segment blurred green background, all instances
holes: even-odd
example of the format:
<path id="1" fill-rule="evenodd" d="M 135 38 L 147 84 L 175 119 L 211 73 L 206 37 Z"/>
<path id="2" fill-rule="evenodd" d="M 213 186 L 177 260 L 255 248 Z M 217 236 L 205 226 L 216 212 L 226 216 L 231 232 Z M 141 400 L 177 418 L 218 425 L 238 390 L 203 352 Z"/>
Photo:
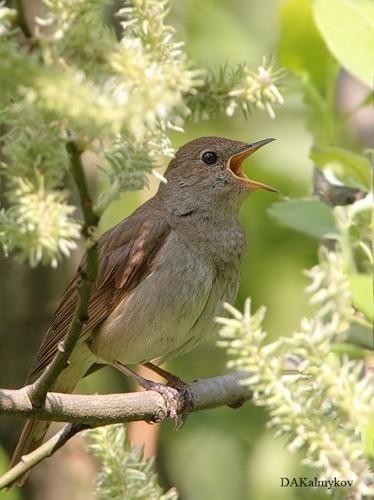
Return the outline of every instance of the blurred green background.
<path id="1" fill-rule="evenodd" d="M 313 474 L 300 466 L 300 456 L 286 452 L 285 443 L 265 428 L 266 416 L 262 410 L 248 403 L 236 410 L 224 408 L 192 414 L 181 431 L 175 433 L 170 422 L 161 426 L 157 464 L 161 481 L 165 486 L 176 485 L 183 500 L 256 500 L 326 498 L 323 493 L 310 489 L 280 488 L 280 477 L 296 477 Z M 277 225 L 267 216 L 267 208 L 280 197 L 273 193 L 255 192 L 241 210 L 241 220 L 247 235 L 247 250 L 242 267 L 241 284 L 236 306 L 240 307 L 246 297 L 251 296 L 255 309 L 263 303 L 267 308 L 266 326 L 270 340 L 290 333 L 297 328 L 300 318 L 308 312 L 307 298 L 303 292 L 306 282 L 301 271 L 316 262 L 317 241 Z M 245 61 L 254 69 L 260 64 L 263 56 L 277 56 L 280 32 L 279 15 L 280 0 L 186 0 L 175 1 L 171 21 L 177 30 L 178 38 L 185 41 L 187 54 L 199 66 L 217 67 L 227 62 L 233 65 Z M 304 196 L 312 192 L 312 162 L 307 158 L 312 139 L 306 128 L 306 111 L 296 81 L 289 74 L 282 89 L 286 105 L 276 109 L 276 119 L 272 120 L 266 114 L 256 111 L 246 120 L 238 114 L 233 118 L 219 115 L 200 123 L 188 123 L 184 134 L 172 134 L 173 146 L 177 147 L 194 138 L 205 135 L 219 135 L 250 142 L 268 137 L 274 137 L 278 140 L 247 161 L 246 172 L 250 177 L 277 187 L 283 195 L 291 198 Z M 22 384 L 50 317 L 80 255 L 76 256 L 56 271 L 40 268 L 32 270 L 25 266 L 4 260 L 0 262 L 1 290 L 0 360 L 2 385 L 16 387 Z M 168 369 L 187 381 L 220 374 L 226 372 L 224 352 L 212 344 L 200 346 L 196 351 L 169 363 Z M 150 187 L 142 192 L 126 194 L 109 208 L 102 221 L 102 231 L 112 226 L 129 214 L 155 191 L 156 181 L 151 178 Z M 120 392 L 128 389 L 127 381 L 108 367 L 84 380 L 79 390 L 87 392 Z M 53 467 L 60 468 L 57 455 L 51 465 L 40 466 L 35 478 L 23 493 L 24 498 L 42 500 L 48 498 L 49 489 L 43 484 Z M 87 480 L 71 480 L 55 491 L 54 499 L 90 498 L 92 474 Z M 10 452 L 15 443 L 19 426 L 2 418 L 0 422 L 0 440 Z M 79 455 L 74 464 L 90 469 L 81 449 L 70 451 Z M 0 498 L 19 499 L 18 493 L 0 493 Z M 56 473 L 61 482 L 65 474 L 61 471 Z"/>

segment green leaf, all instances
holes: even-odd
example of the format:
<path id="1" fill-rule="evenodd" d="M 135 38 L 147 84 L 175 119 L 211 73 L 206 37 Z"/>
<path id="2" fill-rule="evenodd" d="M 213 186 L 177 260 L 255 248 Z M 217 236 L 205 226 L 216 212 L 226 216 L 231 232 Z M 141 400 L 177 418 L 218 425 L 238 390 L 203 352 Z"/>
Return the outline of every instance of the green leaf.
<path id="1" fill-rule="evenodd" d="M 368 351 L 364 349 L 351 344 L 347 342 L 345 343 L 340 343 L 333 345 L 332 349 L 333 350 L 331 351 L 340 356 L 346 355 L 347 356 L 351 359 L 364 359 L 367 355 Z"/>
<path id="2" fill-rule="evenodd" d="M 327 78 L 327 65 L 329 56 L 325 44 L 316 27 L 313 17 L 311 5 L 309 0 L 287 0 L 282 5 L 280 12 L 281 36 L 279 47 L 280 62 L 283 66 L 300 75 L 306 76 L 321 93 L 323 92 Z"/>
<path id="3" fill-rule="evenodd" d="M 373 282 L 372 277 L 368 274 L 358 273 L 349 275 L 349 279 L 352 296 L 352 301 L 355 307 L 357 307 L 369 320 L 374 321 L 373 289 Z"/>
<path id="4" fill-rule="evenodd" d="M 332 211 L 327 205 L 316 199 L 312 198 L 307 198 L 275 203 L 269 209 L 269 215 L 277 222 L 282 225 L 317 238 L 337 238 L 339 234 Z"/>
<path id="5" fill-rule="evenodd" d="M 317 26 L 329 50 L 346 70 L 350 72 L 371 88 L 373 76 L 374 50 L 374 5 L 372 0 L 312 0 L 314 18 Z"/>
<path id="6" fill-rule="evenodd" d="M 371 325 L 368 321 L 367 325 L 352 321 L 346 333 L 347 338 L 347 342 L 351 345 L 364 348 L 365 352 L 368 350 L 374 351 L 374 347 L 373 330 Z"/>
<path id="7" fill-rule="evenodd" d="M 326 147 L 322 148 L 314 148 L 311 150 L 310 157 L 316 165 L 322 169 L 327 168 L 331 169 L 338 177 L 347 178 L 357 184 L 364 187 L 369 190 L 372 184 L 372 171 L 370 161 L 366 157 L 338 147 Z"/>

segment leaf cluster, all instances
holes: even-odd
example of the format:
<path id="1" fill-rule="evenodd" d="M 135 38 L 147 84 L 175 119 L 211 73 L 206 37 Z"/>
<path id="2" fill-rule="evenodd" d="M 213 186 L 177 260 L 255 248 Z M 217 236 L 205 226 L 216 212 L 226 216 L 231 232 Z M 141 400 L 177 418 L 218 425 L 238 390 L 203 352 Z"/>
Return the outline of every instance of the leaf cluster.
<path id="1" fill-rule="evenodd" d="M 134 447 L 129 443 L 124 426 L 122 424 L 102 427 L 87 431 L 88 449 L 97 459 L 100 465 L 100 469 L 96 481 L 96 493 L 98 498 L 117 500 L 175 500 L 179 497 L 174 489 L 163 492 L 158 483 L 158 479 L 154 471 L 154 459 L 144 459 L 142 449 Z"/>

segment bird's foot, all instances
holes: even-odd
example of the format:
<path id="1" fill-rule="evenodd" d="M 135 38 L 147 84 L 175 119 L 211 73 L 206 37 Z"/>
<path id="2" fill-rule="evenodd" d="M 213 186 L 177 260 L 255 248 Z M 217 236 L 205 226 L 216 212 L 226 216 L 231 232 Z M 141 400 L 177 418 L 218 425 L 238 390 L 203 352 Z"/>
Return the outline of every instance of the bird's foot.
<path id="1" fill-rule="evenodd" d="M 180 406 L 179 412 L 177 416 L 175 429 L 178 430 L 183 426 L 189 414 L 193 409 L 193 398 L 191 390 L 189 385 L 184 382 L 180 379 L 176 377 L 177 380 L 172 383 L 171 387 L 178 391 L 179 397 L 178 401 Z"/>
<path id="2" fill-rule="evenodd" d="M 179 419 L 178 410 L 178 404 L 180 395 L 177 389 L 168 385 L 151 381 L 144 378 L 145 383 L 141 386 L 147 391 L 151 390 L 158 392 L 163 398 L 165 402 L 168 414 L 173 420 L 177 423 Z"/>
<path id="3" fill-rule="evenodd" d="M 169 416 L 175 421 L 175 430 L 180 429 L 183 425 L 188 415 L 192 411 L 193 405 L 192 394 L 189 385 L 184 382 L 179 378 L 162 369 L 157 366 L 150 363 L 144 365 L 166 379 L 168 383 L 166 384 L 156 382 L 146 379 L 118 361 L 113 366 L 123 373 L 135 379 L 138 384 L 147 391 L 152 389 L 162 395 L 165 401 Z"/>
<path id="4" fill-rule="evenodd" d="M 166 379 L 168 387 L 178 390 L 178 404 L 179 410 L 177 414 L 175 419 L 176 425 L 176 429 L 180 429 L 184 424 L 189 414 L 193 408 L 193 398 L 190 386 L 181 379 L 160 367 L 152 363 L 148 362 L 144 364 L 144 366 Z"/>

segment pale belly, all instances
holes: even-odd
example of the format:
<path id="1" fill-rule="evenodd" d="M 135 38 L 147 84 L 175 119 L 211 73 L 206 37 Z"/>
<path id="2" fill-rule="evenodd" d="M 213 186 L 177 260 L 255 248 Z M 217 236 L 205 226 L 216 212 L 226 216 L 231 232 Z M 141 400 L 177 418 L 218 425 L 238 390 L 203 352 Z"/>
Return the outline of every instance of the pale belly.
<path id="1" fill-rule="evenodd" d="M 217 328 L 213 318 L 218 314 L 222 314 L 222 301 L 233 301 L 237 292 L 238 273 L 229 269 L 219 272 L 216 267 L 197 255 L 187 247 L 180 247 L 176 257 L 175 251 L 173 259 L 168 259 L 168 250 L 164 251 L 163 258 L 156 262 L 152 273 L 116 307 L 97 332 L 91 337 L 90 346 L 95 355 L 102 360 L 111 363 L 118 360 L 125 364 L 136 364 L 154 360 L 160 362 L 190 350 L 202 340 L 214 334 Z"/>

